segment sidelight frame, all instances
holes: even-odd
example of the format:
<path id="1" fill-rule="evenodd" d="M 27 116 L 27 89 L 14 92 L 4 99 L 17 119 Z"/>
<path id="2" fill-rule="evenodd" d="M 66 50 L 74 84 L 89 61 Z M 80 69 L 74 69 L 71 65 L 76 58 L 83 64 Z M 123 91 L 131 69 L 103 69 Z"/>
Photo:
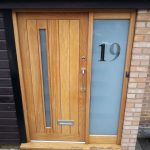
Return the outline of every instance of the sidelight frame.
<path id="1" fill-rule="evenodd" d="M 127 95 L 127 91 L 129 78 L 126 77 L 126 72 L 128 72 L 130 71 L 130 67 L 132 51 L 133 42 L 135 26 L 136 12 L 137 11 L 131 10 L 126 11 L 116 10 L 118 11 L 110 10 L 101 10 L 97 12 L 90 12 L 89 17 L 89 37 L 88 46 L 88 51 L 87 74 L 87 88 L 86 103 L 87 107 L 85 108 L 87 109 L 86 116 L 87 114 L 86 121 L 87 119 L 86 126 L 87 124 L 86 131 L 86 140 L 88 143 L 97 144 L 99 143 L 104 144 L 116 144 L 120 145 L 121 143 L 122 134 L 123 126 L 125 111 Z M 120 109 L 118 124 L 118 132 L 116 136 L 108 135 L 107 136 L 103 135 L 89 135 L 89 123 L 90 123 L 89 119 L 90 107 L 90 91 L 91 77 L 92 69 L 91 71 L 92 63 L 92 43 L 93 37 L 92 39 L 93 33 L 93 23 L 95 19 L 104 20 L 104 19 L 109 20 L 116 19 L 128 19 L 130 22 L 129 26 L 128 35 L 127 45 L 125 63 L 124 70 L 124 74 L 122 88 L 122 93 Z"/>

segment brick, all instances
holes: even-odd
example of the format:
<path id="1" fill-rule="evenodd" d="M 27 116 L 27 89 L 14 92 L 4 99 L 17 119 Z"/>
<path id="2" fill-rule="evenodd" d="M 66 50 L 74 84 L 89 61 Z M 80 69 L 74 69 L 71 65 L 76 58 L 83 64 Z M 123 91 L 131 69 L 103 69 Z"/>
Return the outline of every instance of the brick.
<path id="1" fill-rule="evenodd" d="M 126 112 L 125 115 L 126 116 L 133 116 L 133 113 Z M 130 108 L 129 106 L 128 108 Z"/>
<path id="2" fill-rule="evenodd" d="M 124 129 L 123 132 L 123 134 L 130 134 L 131 132 L 132 131 L 128 129 Z"/>
<path id="3" fill-rule="evenodd" d="M 139 41 L 143 41 L 145 37 L 143 36 L 145 35 L 135 35 L 134 40 L 134 41 L 139 42 Z"/>
<path id="4" fill-rule="evenodd" d="M 133 108 L 134 112 L 141 112 L 141 108 Z"/>
<path id="5" fill-rule="evenodd" d="M 142 105 L 143 104 L 135 104 L 135 107 L 140 107 L 141 109 Z"/>
<path id="6" fill-rule="evenodd" d="M 150 59 L 150 56 L 146 55 L 140 55 L 139 58 L 141 60 L 145 60 L 143 61 L 148 60 Z"/>
<path id="7" fill-rule="evenodd" d="M 139 122 L 140 118 L 136 116 L 133 116 L 133 122 Z M 140 110 L 141 112 L 141 108 L 135 108 L 136 110 Z"/>
<path id="8" fill-rule="evenodd" d="M 146 80 L 146 78 L 141 77 L 139 78 L 131 78 L 130 77 L 129 82 L 139 83 L 143 82 L 143 84 Z"/>
<path id="9" fill-rule="evenodd" d="M 122 150 L 127 150 L 129 148 L 126 146 L 122 146 Z"/>
<path id="10" fill-rule="evenodd" d="M 135 33 L 137 34 L 139 34 L 144 35 L 142 34 L 146 35 L 144 34 L 150 34 L 150 28 L 136 28 Z"/>
<path id="11" fill-rule="evenodd" d="M 136 142 L 136 139 L 129 139 L 130 142 Z M 137 132 L 139 131 L 137 130 L 136 130 Z M 134 130 L 133 129 L 133 131 L 134 131 Z"/>
<path id="12" fill-rule="evenodd" d="M 134 44 L 134 47 L 150 47 L 150 43 L 148 42 L 134 42 L 133 46 Z M 150 28 L 149 30 L 149 35 L 150 33 Z"/>
<path id="13" fill-rule="evenodd" d="M 134 112 L 134 108 L 132 108 L 126 107 L 125 113 L 126 112 L 130 112 L 128 113 Z M 127 117 L 126 115 L 125 118 Z"/>
<path id="14" fill-rule="evenodd" d="M 130 88 L 136 88 L 137 87 L 137 83 L 129 83 L 128 86 Z"/>
<path id="15" fill-rule="evenodd" d="M 147 22 L 146 26 L 149 27 L 150 27 L 150 22 Z"/>
<path id="16" fill-rule="evenodd" d="M 130 150 L 135 150 L 135 145 L 133 146 L 129 145 L 131 146 L 127 149 Z"/>
<path id="17" fill-rule="evenodd" d="M 149 57 L 146 53 L 146 55 L 133 55 L 132 57 L 132 61 L 135 60 L 149 60 L 150 56 Z"/>
<path id="18" fill-rule="evenodd" d="M 135 121 L 132 121 L 132 125 L 135 126 L 139 126 L 140 116 L 139 118 L 138 116 L 139 120 Z"/>
<path id="19" fill-rule="evenodd" d="M 129 142 L 129 139 L 123 139 L 122 142 L 127 143 Z"/>
<path id="20" fill-rule="evenodd" d="M 147 72 L 148 71 L 148 68 L 146 66 L 132 66 L 130 68 L 131 73 L 130 74 L 133 74 L 133 77 L 138 77 L 138 73 L 137 73 L 138 71 L 141 71 L 141 72 Z M 133 73 L 132 73 L 133 72 Z M 136 73 L 135 72 L 136 72 Z M 132 76 L 131 77 L 132 77 Z"/>
<path id="21" fill-rule="evenodd" d="M 147 73 L 142 73 L 144 72 L 141 73 L 140 71 L 139 76 L 140 77 L 147 77 Z"/>
<path id="22" fill-rule="evenodd" d="M 138 72 L 131 72 L 130 75 L 130 77 L 138 77 L 139 73 Z M 130 70 L 132 71 L 132 69 Z"/>
<path id="23" fill-rule="evenodd" d="M 134 129 L 132 130 L 138 129 L 138 126 L 124 126 L 124 129 Z M 132 135 L 133 137 L 133 134 Z"/>
<path id="24" fill-rule="evenodd" d="M 146 23 L 144 22 L 136 22 L 136 27 L 145 27 L 146 25 Z"/>
<path id="25" fill-rule="evenodd" d="M 134 107 L 134 103 L 130 103 L 132 102 L 128 103 L 127 102 L 126 107 L 130 108 Z"/>
<path id="26" fill-rule="evenodd" d="M 150 15 L 145 14 L 141 14 L 137 16 L 137 21 L 150 21 Z"/>
<path id="27" fill-rule="evenodd" d="M 146 61 L 141 61 L 141 65 L 145 66 L 149 66 L 150 63 L 149 60 L 144 60 Z"/>
<path id="28" fill-rule="evenodd" d="M 130 135 L 124 135 L 123 133 L 122 137 L 125 138 L 136 138 L 137 136 L 138 135 L 134 135 L 128 134 Z"/>
<path id="29" fill-rule="evenodd" d="M 144 48 L 142 52 L 144 54 L 150 54 L 150 48 Z"/>
<path id="30" fill-rule="evenodd" d="M 129 121 L 124 121 L 124 125 L 126 126 L 131 125 L 133 124 Z"/>
<path id="31" fill-rule="evenodd" d="M 141 61 L 139 60 L 132 60 L 131 63 L 132 66 L 137 66 L 141 64 Z"/>
<path id="32" fill-rule="evenodd" d="M 149 11 L 147 10 L 138 10 L 138 16 L 141 14 L 148 14 Z"/>
<path id="33" fill-rule="evenodd" d="M 144 89 L 130 89 L 129 88 L 128 93 L 144 93 Z"/>
<path id="34" fill-rule="evenodd" d="M 128 143 L 129 142 L 124 142 L 120 145 L 125 146 L 129 146 Z"/>
<path id="35" fill-rule="evenodd" d="M 131 134 L 137 134 L 138 133 L 138 129 L 136 130 L 137 129 L 133 130 L 132 129 Z M 133 141 L 133 138 L 131 142 L 134 142 L 136 140 L 134 139 Z"/>
<path id="36" fill-rule="evenodd" d="M 142 103 L 143 101 L 143 99 L 139 99 L 135 98 L 137 99 L 133 101 L 136 103 Z"/>
<path id="37" fill-rule="evenodd" d="M 141 115 L 141 113 L 133 113 L 133 116 L 137 116 L 140 117 Z"/>
<path id="38" fill-rule="evenodd" d="M 140 66 L 142 67 L 136 67 L 137 72 L 138 71 L 147 72 L 148 70 L 148 68 L 144 66 Z"/>
<path id="39" fill-rule="evenodd" d="M 149 42 L 150 40 L 150 35 L 144 35 L 144 40 L 145 42 Z"/>
<path id="40" fill-rule="evenodd" d="M 129 146 L 134 146 L 132 147 L 135 148 L 133 147 L 137 144 L 135 142 L 131 143 L 130 141 Z M 128 149 L 130 150 L 134 150 L 132 149 L 131 148 L 131 147 Z"/>
<path id="41" fill-rule="evenodd" d="M 136 94 L 135 97 L 138 98 L 143 98 L 144 96 L 144 94 Z"/>
<path id="42" fill-rule="evenodd" d="M 135 98 L 135 94 L 127 94 L 127 98 Z"/>
<path id="43" fill-rule="evenodd" d="M 140 88 L 145 88 L 145 83 L 137 83 L 137 87 Z"/>
<path id="44" fill-rule="evenodd" d="M 140 55 L 132 55 L 132 60 L 139 60 L 140 59 Z"/>

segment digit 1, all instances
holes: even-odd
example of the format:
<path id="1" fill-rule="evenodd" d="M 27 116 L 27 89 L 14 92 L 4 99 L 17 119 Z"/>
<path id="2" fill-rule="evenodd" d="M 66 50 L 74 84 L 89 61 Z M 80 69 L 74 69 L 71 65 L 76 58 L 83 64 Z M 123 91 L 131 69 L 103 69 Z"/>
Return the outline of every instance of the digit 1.
<path id="1" fill-rule="evenodd" d="M 105 54 L 105 44 L 102 44 L 98 46 L 101 46 L 101 54 L 99 62 L 100 61 L 106 61 L 104 60 Z"/>

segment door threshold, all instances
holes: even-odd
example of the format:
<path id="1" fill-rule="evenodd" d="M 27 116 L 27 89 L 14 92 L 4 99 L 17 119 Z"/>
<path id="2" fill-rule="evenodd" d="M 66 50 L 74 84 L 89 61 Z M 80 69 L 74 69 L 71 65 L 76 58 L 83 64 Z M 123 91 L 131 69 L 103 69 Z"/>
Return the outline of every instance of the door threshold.
<path id="1" fill-rule="evenodd" d="M 21 150 L 89 150 L 93 149 L 97 150 L 102 149 L 106 150 L 104 149 L 115 150 L 121 150 L 121 149 L 120 145 L 112 144 L 92 144 L 76 143 L 72 143 L 70 142 L 71 143 L 56 142 L 58 143 L 54 142 L 31 142 L 27 143 L 22 143 L 20 147 Z"/>
<path id="2" fill-rule="evenodd" d="M 42 140 L 31 140 L 31 142 L 36 142 L 40 143 L 38 142 L 45 143 L 63 143 L 70 144 L 68 143 L 75 144 L 85 144 L 85 142 L 71 141 L 56 141 Z"/>

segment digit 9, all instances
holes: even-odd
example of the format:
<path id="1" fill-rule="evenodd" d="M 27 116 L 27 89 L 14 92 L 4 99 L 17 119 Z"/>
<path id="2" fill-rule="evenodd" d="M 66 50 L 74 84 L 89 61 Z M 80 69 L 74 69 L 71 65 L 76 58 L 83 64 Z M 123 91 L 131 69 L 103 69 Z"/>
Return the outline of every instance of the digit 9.
<path id="1" fill-rule="evenodd" d="M 117 43 L 113 43 L 110 48 L 110 52 L 113 56 L 114 54 L 114 57 L 111 61 L 115 60 L 120 54 L 120 45 Z"/>

